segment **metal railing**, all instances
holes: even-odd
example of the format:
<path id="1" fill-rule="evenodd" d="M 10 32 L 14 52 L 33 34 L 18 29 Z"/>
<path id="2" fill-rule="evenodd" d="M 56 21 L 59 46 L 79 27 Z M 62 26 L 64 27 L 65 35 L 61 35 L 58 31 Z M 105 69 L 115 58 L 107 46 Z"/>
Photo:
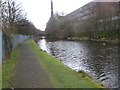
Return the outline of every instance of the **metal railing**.
<path id="1" fill-rule="evenodd" d="M 10 34 L 11 36 L 11 41 L 13 49 L 17 47 L 21 42 L 32 37 L 31 35 L 20 35 L 14 34 Z M 2 62 L 2 58 L 5 57 L 5 41 L 3 37 L 2 31 L 0 31 L 0 65 Z"/>

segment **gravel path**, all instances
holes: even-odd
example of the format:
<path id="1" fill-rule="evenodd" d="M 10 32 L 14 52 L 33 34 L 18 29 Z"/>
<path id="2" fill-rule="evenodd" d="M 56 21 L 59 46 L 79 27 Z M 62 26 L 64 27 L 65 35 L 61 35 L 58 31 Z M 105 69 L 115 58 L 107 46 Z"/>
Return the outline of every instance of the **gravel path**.
<path id="1" fill-rule="evenodd" d="M 15 83 L 14 88 L 51 88 L 53 87 L 49 79 L 47 74 L 43 69 L 39 63 L 36 56 L 34 55 L 27 45 L 29 42 L 25 41 L 27 42 L 25 42 L 20 46 L 22 47 L 20 51 L 20 57 L 21 55 L 18 66 L 17 67 L 17 73 Z"/>

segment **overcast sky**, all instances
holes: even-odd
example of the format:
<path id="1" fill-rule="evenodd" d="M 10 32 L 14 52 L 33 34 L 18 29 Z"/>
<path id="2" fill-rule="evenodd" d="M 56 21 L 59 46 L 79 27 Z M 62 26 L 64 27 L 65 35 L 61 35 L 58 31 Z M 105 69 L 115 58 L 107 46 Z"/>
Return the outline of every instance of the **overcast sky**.
<path id="1" fill-rule="evenodd" d="M 27 14 L 28 19 L 35 25 L 35 27 L 41 30 L 45 30 L 46 24 L 48 21 L 51 15 L 51 0 L 19 0 L 22 4 L 22 5 L 25 10 Z M 57 13 L 65 12 L 63 13 L 67 14 L 75 10 L 88 3 L 93 0 L 53 0 L 54 13 L 59 12 Z"/>

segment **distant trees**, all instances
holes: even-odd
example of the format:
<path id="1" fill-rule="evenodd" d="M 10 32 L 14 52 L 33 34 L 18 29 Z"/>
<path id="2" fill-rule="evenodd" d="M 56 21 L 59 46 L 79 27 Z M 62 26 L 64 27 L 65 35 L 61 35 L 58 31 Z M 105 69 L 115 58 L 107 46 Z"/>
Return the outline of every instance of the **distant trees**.
<path id="1" fill-rule="evenodd" d="M 26 19 L 26 14 L 22 9 L 21 4 L 18 4 L 16 1 L 12 0 L 4 0 L 6 1 L 2 2 L 2 25 L 3 31 L 7 32 L 8 33 L 12 33 L 27 34 L 35 34 L 35 29 L 36 29 L 33 24 Z"/>
<path id="2" fill-rule="evenodd" d="M 57 20 L 54 16 L 52 17 L 51 17 L 47 24 L 46 31 L 46 33 L 47 37 L 51 38 L 55 38 L 56 36 L 57 31 L 58 29 L 57 24 Z"/>
<path id="3" fill-rule="evenodd" d="M 21 6 L 22 5 L 18 3 L 14 0 L 5 0 L 1 3 L 3 4 L 0 4 L 2 8 L 1 15 L 2 13 L 2 28 L 5 48 L 6 55 L 9 57 L 10 53 L 12 50 L 12 41 L 11 43 L 12 35 L 10 34 L 17 34 L 30 35 L 34 35 L 36 34 L 36 30 L 37 30 L 33 24 L 26 19 L 26 14 L 23 10 Z"/>
<path id="4" fill-rule="evenodd" d="M 74 33 L 73 30 L 73 21 L 70 20 L 66 18 L 62 17 L 62 18 L 58 23 L 58 27 L 61 28 L 59 29 L 63 31 L 64 35 L 63 37 L 65 38 L 72 37 Z"/>
<path id="5" fill-rule="evenodd" d="M 16 23 L 15 24 L 17 28 L 17 32 L 16 33 L 24 35 L 36 35 L 37 33 L 38 28 L 37 30 L 34 25 L 32 23 L 25 19 L 23 19 L 21 20 Z"/>
<path id="6" fill-rule="evenodd" d="M 64 18 L 64 16 L 60 16 L 59 14 L 56 14 L 52 17 L 51 17 L 47 24 L 46 30 L 45 30 L 47 37 L 52 38 L 65 38 L 69 37 L 73 35 L 72 30 L 72 22 L 69 20 Z"/>

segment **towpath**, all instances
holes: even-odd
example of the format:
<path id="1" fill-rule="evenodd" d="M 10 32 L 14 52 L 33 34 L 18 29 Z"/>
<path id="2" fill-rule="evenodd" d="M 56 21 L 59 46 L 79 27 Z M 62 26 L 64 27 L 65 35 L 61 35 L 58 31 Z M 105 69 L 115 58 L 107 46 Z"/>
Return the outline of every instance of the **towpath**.
<path id="1" fill-rule="evenodd" d="M 22 42 L 20 53 L 20 58 L 19 62 L 17 66 L 17 72 L 15 81 L 14 88 L 51 88 L 53 87 L 51 83 L 47 74 L 41 66 L 37 59 L 37 58 L 33 53 L 28 46 L 28 43 L 30 42 L 26 41 L 23 44 Z"/>

